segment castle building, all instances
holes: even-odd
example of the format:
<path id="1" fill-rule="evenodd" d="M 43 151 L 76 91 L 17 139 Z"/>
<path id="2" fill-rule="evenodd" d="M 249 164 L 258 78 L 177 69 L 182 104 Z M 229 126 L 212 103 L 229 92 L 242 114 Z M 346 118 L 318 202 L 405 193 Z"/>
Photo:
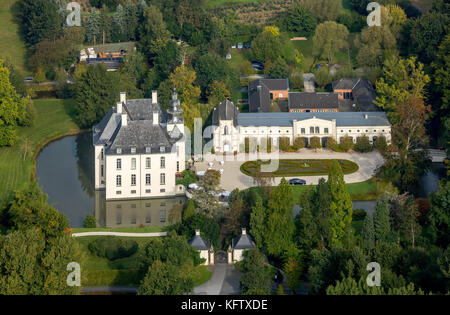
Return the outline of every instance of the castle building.
<path id="1" fill-rule="evenodd" d="M 185 144 L 183 112 L 175 90 L 174 90 L 169 110 L 167 112 L 162 109 L 157 98 L 157 92 L 153 91 L 151 99 L 141 99 L 127 100 L 125 92 L 120 93 L 120 100 L 93 129 L 93 142 L 95 154 L 95 189 L 106 189 L 106 200 L 119 199 L 166 197 L 184 194 L 184 189 L 182 185 L 176 185 L 176 174 L 185 170 Z"/>
<path id="2" fill-rule="evenodd" d="M 240 113 L 234 104 L 226 99 L 215 108 L 212 117 L 213 133 L 213 146 L 216 153 L 224 153 L 243 152 L 242 148 L 247 141 L 260 146 L 267 147 L 268 143 L 276 146 L 281 138 L 288 138 L 291 145 L 296 138 L 301 137 L 307 146 L 312 137 L 319 137 L 324 147 L 329 137 L 333 137 L 339 144 L 345 136 L 349 136 L 355 144 L 362 135 L 366 135 L 372 144 L 380 135 L 386 138 L 388 144 L 391 140 L 391 124 L 384 112 L 292 112 L 270 112 Z"/>

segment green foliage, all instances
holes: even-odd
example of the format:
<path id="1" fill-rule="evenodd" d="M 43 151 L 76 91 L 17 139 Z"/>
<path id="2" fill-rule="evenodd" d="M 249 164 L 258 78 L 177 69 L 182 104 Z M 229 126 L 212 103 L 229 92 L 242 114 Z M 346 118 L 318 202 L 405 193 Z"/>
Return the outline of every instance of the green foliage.
<path id="1" fill-rule="evenodd" d="M 267 211 L 263 204 L 262 197 L 258 196 L 253 207 L 252 206 L 252 211 L 250 217 L 250 233 L 253 237 L 257 248 L 261 250 L 264 246 L 264 241 L 266 229 L 266 221 Z"/>
<path id="2" fill-rule="evenodd" d="M 430 201 L 431 205 L 430 210 L 427 215 L 427 224 L 429 227 L 432 237 L 433 241 L 438 245 L 444 248 L 450 244 L 450 181 L 441 181 L 439 185 L 439 189 L 435 193 L 431 195 Z"/>
<path id="3" fill-rule="evenodd" d="M 356 57 L 359 66 L 366 67 L 374 67 L 381 68 L 386 58 L 394 56 L 398 54 L 396 50 L 396 38 L 392 33 L 388 25 L 385 24 L 380 27 L 366 27 L 355 40 L 355 45 L 358 49 L 358 53 Z"/>
<path id="4" fill-rule="evenodd" d="M 336 244 L 342 244 L 343 240 L 347 237 L 350 229 L 351 229 L 352 213 L 352 202 L 346 189 L 342 169 L 337 161 L 333 161 L 330 171 L 328 180 L 327 182 L 330 189 L 330 209 L 332 217 L 331 220 L 330 225 L 333 237 L 332 242 Z"/>
<path id="5" fill-rule="evenodd" d="M 286 17 L 282 20 L 282 24 L 287 31 L 291 32 L 296 33 L 296 35 L 308 37 L 312 35 L 316 27 L 316 19 L 313 14 L 309 11 L 303 6 L 295 2 L 287 11 Z"/>
<path id="6" fill-rule="evenodd" d="M 375 245 L 375 235 L 374 224 L 372 218 L 368 215 L 364 218 L 363 229 L 362 231 L 364 243 L 366 250 L 370 251 L 374 249 Z"/>
<path id="7" fill-rule="evenodd" d="M 385 154 L 388 147 L 386 139 L 384 136 L 378 136 L 374 143 L 374 147 L 382 154 L 384 155 Z"/>
<path id="8" fill-rule="evenodd" d="M 65 216 L 61 214 L 54 208 L 47 204 L 47 196 L 40 189 L 37 183 L 33 182 L 25 189 L 21 191 L 16 191 L 11 201 L 4 205 L 2 210 L 4 219 L 4 225 L 11 231 L 17 230 L 21 231 L 26 229 L 35 228 L 41 231 L 43 235 L 48 238 L 57 237 L 65 234 L 65 232 L 68 227 L 68 221 Z"/>
<path id="9" fill-rule="evenodd" d="M 170 263 L 163 263 L 157 259 L 148 269 L 147 273 L 141 283 L 138 291 L 138 295 L 179 295 L 191 293 L 194 287 L 193 279 L 188 275 L 184 274 L 182 270 L 177 266 Z"/>
<path id="10" fill-rule="evenodd" d="M 320 67 L 319 69 L 314 72 L 315 82 L 317 83 L 319 87 L 323 88 L 332 82 L 333 79 L 331 74 L 327 67 Z"/>
<path id="11" fill-rule="evenodd" d="M 266 75 L 270 78 L 280 79 L 281 78 L 288 78 L 289 76 L 290 71 L 288 66 L 286 62 L 282 57 L 278 57 L 268 70 Z"/>
<path id="12" fill-rule="evenodd" d="M 76 112 L 76 122 L 83 128 L 90 128 L 101 120 L 104 116 L 118 100 L 120 92 L 127 92 L 127 98 L 139 97 L 141 95 L 134 85 L 132 80 L 126 74 L 107 72 L 106 67 L 101 64 L 93 66 L 89 66 L 86 72 L 82 74 L 80 79 L 76 85 L 75 92 L 77 103 Z"/>
<path id="13" fill-rule="evenodd" d="M 372 151 L 373 148 L 368 137 L 364 135 L 358 139 L 356 144 L 354 146 L 354 150 L 358 152 L 364 153 Z"/>
<path id="14" fill-rule="evenodd" d="M 314 150 L 322 148 L 322 144 L 320 138 L 318 137 L 313 137 L 310 140 L 310 142 L 309 147 L 312 149 L 316 149 Z"/>
<path id="15" fill-rule="evenodd" d="M 8 68 L 3 64 L 3 60 L 0 59 L 0 147 L 5 146 L 11 146 L 15 144 L 18 138 L 16 132 L 15 127 L 19 125 L 30 125 L 33 117 L 28 115 L 32 113 L 32 105 L 31 100 L 21 97 L 16 91 L 10 80 L 10 74 Z"/>
<path id="16" fill-rule="evenodd" d="M 91 214 L 87 215 L 83 222 L 83 227 L 86 228 L 96 228 L 97 226 L 97 224 L 95 216 Z"/>
<path id="17" fill-rule="evenodd" d="M 183 213 L 183 221 L 186 221 L 191 217 L 195 215 L 195 204 L 193 200 L 191 199 L 190 199 Z"/>
<path id="18" fill-rule="evenodd" d="M 338 151 L 339 147 L 339 145 L 336 140 L 332 137 L 328 137 L 326 144 L 326 146 L 327 148 L 332 150 L 334 151 Z"/>
<path id="19" fill-rule="evenodd" d="M 0 294 L 5 295 L 60 295 L 64 294 L 71 295 L 79 293 L 79 287 L 69 287 L 66 282 L 67 274 L 67 266 L 68 262 L 79 261 L 80 257 L 79 247 L 75 240 L 69 236 L 65 235 L 56 236 L 56 238 L 46 239 L 43 234 L 36 229 L 31 228 L 26 230 L 15 231 L 6 236 L 0 236 Z"/>
<path id="20" fill-rule="evenodd" d="M 184 170 L 182 173 L 183 178 L 177 180 L 177 184 L 180 184 L 185 186 L 186 187 L 190 186 L 189 185 L 198 181 L 198 177 L 196 174 L 189 170 Z"/>
<path id="21" fill-rule="evenodd" d="M 18 3 L 18 18 L 20 21 L 21 33 L 27 45 L 32 46 L 45 39 L 53 39 L 60 31 L 60 26 L 62 22 L 62 18 L 58 13 L 58 9 L 54 3 L 54 2 L 46 0 L 20 0 Z"/>
<path id="22" fill-rule="evenodd" d="M 295 290 L 299 287 L 301 282 L 300 277 L 302 276 L 303 270 L 303 269 L 300 262 L 296 259 L 292 257 L 289 257 L 285 265 L 284 266 L 284 270 L 286 275 L 288 288 L 292 290 L 295 294 Z"/>
<path id="23" fill-rule="evenodd" d="M 210 241 L 215 248 L 220 248 L 220 227 L 218 223 L 213 219 L 207 217 L 201 213 L 197 213 L 190 217 L 185 220 L 178 230 L 179 233 L 185 235 L 186 239 L 190 239 L 195 234 L 195 230 L 200 230 L 203 238 Z"/>
<path id="24" fill-rule="evenodd" d="M 348 47 L 347 39 L 349 32 L 345 26 L 332 21 L 327 21 L 317 26 L 313 40 L 314 42 L 313 51 L 313 55 L 319 58 L 327 59 L 329 63 L 333 63 L 334 59 L 334 54 L 339 51 L 343 49 Z"/>
<path id="25" fill-rule="evenodd" d="M 281 54 L 281 49 L 282 45 L 281 40 L 279 34 L 278 36 L 269 31 L 265 30 L 256 36 L 251 45 L 251 52 L 254 59 L 263 62 L 270 60 L 276 60 Z"/>
<path id="26" fill-rule="evenodd" d="M 388 241 L 391 230 L 390 223 L 389 206 L 386 199 L 384 198 L 379 200 L 378 201 L 374 212 L 373 219 L 374 226 L 375 232 L 375 239 L 378 241 Z"/>
<path id="27" fill-rule="evenodd" d="M 240 281 L 241 294 L 254 295 L 262 295 L 269 294 L 271 289 L 272 282 L 270 273 L 267 266 L 265 264 L 265 259 L 264 255 L 257 251 L 252 250 L 250 251 L 246 251 L 244 255 L 244 259 L 236 264 L 236 266 L 242 273 Z"/>
<path id="28" fill-rule="evenodd" d="M 121 258 L 129 257 L 136 253 L 138 249 L 138 245 L 136 241 L 130 240 L 126 240 L 112 236 L 107 236 L 105 237 L 97 238 L 88 245 L 90 252 L 102 258 L 107 258 L 110 262 Z"/>
<path id="29" fill-rule="evenodd" d="M 353 148 L 354 144 L 352 139 L 347 135 L 345 135 L 341 140 L 339 144 L 339 149 L 344 152 L 347 152 Z"/>
<path id="30" fill-rule="evenodd" d="M 293 236 L 295 228 L 292 211 L 293 203 L 291 188 L 288 182 L 283 178 L 278 186 L 273 189 L 268 204 L 267 231 L 266 236 L 267 252 L 273 256 L 280 257 L 289 249 L 293 242 Z"/>
<path id="31" fill-rule="evenodd" d="M 337 17 L 342 10 L 342 0 L 301 0 L 300 3 L 307 9 L 313 13 L 318 20 L 323 21 L 331 21 L 336 20 Z"/>
<path id="32" fill-rule="evenodd" d="M 296 152 L 297 151 L 301 149 L 305 148 L 305 142 L 303 138 L 299 137 L 298 137 L 296 138 L 295 139 L 293 144 L 293 148 Z"/>

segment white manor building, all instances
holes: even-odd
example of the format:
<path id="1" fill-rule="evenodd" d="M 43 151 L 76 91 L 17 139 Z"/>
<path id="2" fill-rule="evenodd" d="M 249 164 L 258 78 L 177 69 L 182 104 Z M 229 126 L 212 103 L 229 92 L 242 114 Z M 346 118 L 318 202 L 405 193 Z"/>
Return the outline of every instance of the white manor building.
<path id="1" fill-rule="evenodd" d="M 307 147 L 312 137 L 319 137 L 324 147 L 328 138 L 332 137 L 339 143 L 347 135 L 355 142 L 365 134 L 372 144 L 380 136 L 384 136 L 389 144 L 391 140 L 391 125 L 385 113 L 381 112 L 272 112 L 240 113 L 231 101 L 227 100 L 219 104 L 214 110 L 212 120 L 212 126 L 213 146 L 216 153 L 226 153 L 241 152 L 247 138 L 253 149 L 257 144 L 265 148 L 270 140 L 272 145 L 277 146 L 281 137 L 289 137 L 291 145 L 297 137 L 303 138 Z"/>
<path id="2" fill-rule="evenodd" d="M 169 109 L 166 113 L 158 103 L 156 90 L 152 94 L 152 99 L 143 99 L 127 100 L 125 92 L 120 94 L 120 100 L 93 129 L 93 143 L 95 150 L 95 189 L 106 189 L 106 200 L 117 199 L 145 198 L 173 196 L 184 193 L 184 187 L 176 184 L 176 174 L 185 170 L 185 142 L 183 113 L 175 89 Z"/>

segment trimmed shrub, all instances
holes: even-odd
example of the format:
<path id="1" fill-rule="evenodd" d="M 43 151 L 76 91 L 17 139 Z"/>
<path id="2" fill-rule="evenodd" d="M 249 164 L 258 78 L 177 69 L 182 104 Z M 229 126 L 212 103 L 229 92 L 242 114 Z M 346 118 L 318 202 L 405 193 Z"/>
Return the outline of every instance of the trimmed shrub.
<path id="1" fill-rule="evenodd" d="M 339 149 L 339 145 L 336 140 L 332 137 L 329 137 L 326 143 L 326 147 L 329 149 L 333 150 L 334 151 L 338 151 Z"/>
<path id="2" fill-rule="evenodd" d="M 354 145 L 353 141 L 350 137 L 346 135 L 340 143 L 339 146 L 340 150 L 344 151 L 342 152 L 347 152 L 351 149 L 352 149 Z"/>
<path id="3" fill-rule="evenodd" d="M 86 228 L 96 228 L 97 226 L 96 219 L 92 214 L 88 214 L 90 215 L 87 215 L 83 222 L 83 227 Z"/>
<path id="4" fill-rule="evenodd" d="M 293 145 L 293 149 L 296 151 L 298 151 L 298 150 L 306 147 L 305 142 L 303 138 L 299 137 L 297 137 L 294 141 Z"/>
<path id="5" fill-rule="evenodd" d="M 363 153 L 372 151 L 373 147 L 369 140 L 369 139 L 367 136 L 363 135 L 363 136 L 359 138 L 359 139 L 355 145 L 354 148 L 355 151 Z"/>
<path id="6" fill-rule="evenodd" d="M 279 140 L 279 149 L 282 151 L 287 152 L 292 151 L 290 144 L 290 139 L 287 137 L 281 137 Z"/>
<path id="7" fill-rule="evenodd" d="M 109 236 L 107 237 L 100 237 L 89 243 L 88 248 L 91 253 L 95 254 L 100 257 L 105 258 L 112 261 L 122 258 L 128 257 L 136 253 L 138 249 L 138 245 L 136 241 L 130 240 L 125 240 L 118 238 L 114 236 Z"/>
<path id="8" fill-rule="evenodd" d="M 312 137 L 310 140 L 309 148 L 310 147 L 312 149 L 317 149 L 322 148 L 322 146 L 321 141 L 319 137 Z"/>
<path id="9" fill-rule="evenodd" d="M 385 137 L 383 136 L 379 136 L 374 143 L 374 147 L 382 154 L 384 154 L 387 150 L 387 142 Z"/>

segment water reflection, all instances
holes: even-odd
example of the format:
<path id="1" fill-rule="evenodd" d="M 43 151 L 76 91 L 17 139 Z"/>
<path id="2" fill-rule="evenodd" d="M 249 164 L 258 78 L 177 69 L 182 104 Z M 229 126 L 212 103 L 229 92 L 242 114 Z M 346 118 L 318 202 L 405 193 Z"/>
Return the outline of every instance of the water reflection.
<path id="1" fill-rule="evenodd" d="M 186 200 L 186 197 L 163 198 L 159 199 L 120 200 L 108 201 L 105 200 L 105 191 L 95 191 L 95 216 L 99 227 L 117 228 L 124 227 L 141 227 L 168 226 L 180 222 L 183 206 Z"/>

